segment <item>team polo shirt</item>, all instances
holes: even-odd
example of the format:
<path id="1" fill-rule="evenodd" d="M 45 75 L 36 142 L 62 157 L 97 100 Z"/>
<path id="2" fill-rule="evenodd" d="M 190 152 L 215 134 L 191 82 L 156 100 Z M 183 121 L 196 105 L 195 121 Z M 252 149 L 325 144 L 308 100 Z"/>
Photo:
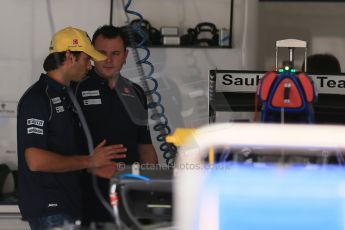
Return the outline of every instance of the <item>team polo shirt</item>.
<path id="1" fill-rule="evenodd" d="M 59 173 L 35 172 L 29 170 L 24 153 L 27 148 L 34 147 L 54 152 L 66 156 L 78 154 L 80 131 L 81 133 L 78 117 L 69 98 L 65 87 L 46 75 L 42 74 L 40 78 L 21 98 L 18 107 L 17 130 L 19 178 L 18 177 L 19 193 L 19 208 L 24 218 L 33 218 L 56 214 L 68 214 L 76 217 L 80 216 L 81 197 L 80 192 L 80 172 L 78 171 Z"/>
<path id="2" fill-rule="evenodd" d="M 114 144 L 123 144 L 127 151 L 127 157 L 118 161 L 130 164 L 139 161 L 138 148 L 138 144 L 152 144 L 147 121 L 147 114 L 146 97 L 141 87 L 125 78 L 120 76 L 115 89 L 109 89 L 107 81 L 99 77 L 93 69 L 87 77 L 76 86 L 76 94 L 85 116 L 91 132 L 95 146 L 99 144 L 102 140 L 106 139 L 107 145 Z"/>

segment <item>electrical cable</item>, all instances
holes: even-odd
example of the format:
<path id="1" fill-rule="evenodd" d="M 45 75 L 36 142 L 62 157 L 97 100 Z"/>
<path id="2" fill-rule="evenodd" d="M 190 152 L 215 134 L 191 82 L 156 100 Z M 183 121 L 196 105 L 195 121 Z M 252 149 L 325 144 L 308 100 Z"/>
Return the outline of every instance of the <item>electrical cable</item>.
<path id="1" fill-rule="evenodd" d="M 244 19 L 243 25 L 242 42 L 242 47 L 241 51 L 242 51 L 241 61 L 242 69 L 246 69 L 247 67 L 246 63 L 247 59 L 247 50 L 246 48 L 248 40 L 248 23 L 249 7 L 248 0 L 245 0 L 244 3 L 244 10 L 243 21 Z"/>
<path id="2" fill-rule="evenodd" d="M 147 177 L 141 175 L 137 175 L 129 173 L 125 173 L 127 174 L 121 174 L 117 177 L 120 179 L 135 179 L 142 180 L 148 182 L 146 181 L 150 181 L 151 180 Z"/>
<path id="3" fill-rule="evenodd" d="M 231 0 L 230 7 L 230 19 L 229 34 L 229 43 L 230 47 L 232 47 L 233 39 L 233 14 L 234 4 L 234 0 Z"/>
<path id="4" fill-rule="evenodd" d="M 90 131 L 83 113 L 81 108 L 75 96 L 74 95 L 73 91 L 68 85 L 67 89 L 67 93 L 75 108 L 82 126 L 84 133 L 86 137 L 89 154 L 91 156 L 93 155 L 94 145 Z M 115 221 L 115 224 L 117 224 L 117 221 L 115 217 L 111 206 L 103 197 L 98 186 L 97 179 L 97 178 L 94 173 L 91 173 L 92 181 L 92 185 L 97 197 L 100 201 L 101 203 L 108 211 L 112 216 Z M 55 32 L 55 28 L 51 9 L 51 5 L 50 0 L 47 0 L 47 8 L 48 20 L 50 25 L 52 36 Z M 56 63 L 59 63 L 57 55 L 56 57 L 55 55 Z M 94 165 L 94 162 L 91 162 L 92 165 Z"/>
<path id="5" fill-rule="evenodd" d="M 110 0 L 110 15 L 109 24 L 112 25 L 113 25 L 112 20 L 113 22 L 113 1 L 115 0 Z"/>
<path id="6" fill-rule="evenodd" d="M 141 84 L 144 89 L 148 102 L 148 107 L 152 112 L 150 118 L 157 123 L 153 127 L 154 130 L 160 134 L 156 138 L 157 142 L 161 142 L 159 149 L 163 152 L 163 156 L 168 166 L 174 166 L 177 149 L 175 145 L 168 143 L 165 139 L 167 135 L 171 134 L 171 129 L 168 123 L 168 119 L 165 113 L 165 109 L 161 102 L 162 98 L 159 92 L 157 91 L 158 87 L 158 81 L 153 78 L 154 68 L 153 64 L 148 60 L 150 56 L 150 50 L 144 45 L 147 40 L 147 34 L 141 29 L 141 25 L 143 21 L 143 16 L 139 13 L 133 10 L 129 10 L 132 0 L 128 0 L 126 4 L 123 0 L 121 0 L 126 17 L 126 21 L 127 29 L 129 40 L 139 76 Z M 131 26 L 129 21 L 129 14 L 133 15 L 139 18 L 139 22 L 134 24 Z M 141 49 L 146 52 L 146 55 L 140 60 L 138 49 Z M 138 43 L 136 43 L 134 37 L 134 33 L 136 33 L 143 39 Z M 145 75 L 143 67 L 144 63 L 149 69 L 149 73 Z M 150 89 L 148 82 L 152 83 L 152 88 Z"/>

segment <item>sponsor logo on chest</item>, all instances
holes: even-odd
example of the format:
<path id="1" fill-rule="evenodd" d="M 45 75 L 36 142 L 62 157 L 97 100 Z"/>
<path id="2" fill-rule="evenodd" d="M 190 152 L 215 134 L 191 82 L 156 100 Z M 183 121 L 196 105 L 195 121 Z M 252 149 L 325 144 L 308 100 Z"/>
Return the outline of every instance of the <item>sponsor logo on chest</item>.
<path id="1" fill-rule="evenodd" d="M 61 113 L 65 111 L 63 106 L 57 106 L 56 108 L 55 106 L 56 113 Z"/>
<path id="2" fill-rule="evenodd" d="M 54 97 L 56 98 L 52 98 L 51 100 L 53 104 L 57 104 L 61 103 L 61 101 L 60 97 Z"/>
<path id="3" fill-rule="evenodd" d="M 86 105 L 98 105 L 102 104 L 102 102 L 100 98 L 95 98 L 97 99 L 89 99 L 83 100 L 83 104 Z"/>
<path id="4" fill-rule="evenodd" d="M 91 90 L 89 91 L 82 91 L 82 97 L 89 97 L 100 96 L 100 94 L 99 90 Z"/>

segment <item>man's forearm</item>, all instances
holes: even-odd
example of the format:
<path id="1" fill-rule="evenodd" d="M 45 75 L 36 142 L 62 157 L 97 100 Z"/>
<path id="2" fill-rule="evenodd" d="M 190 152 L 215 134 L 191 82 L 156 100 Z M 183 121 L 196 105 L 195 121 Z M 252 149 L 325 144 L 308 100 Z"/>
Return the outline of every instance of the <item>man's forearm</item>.
<path id="1" fill-rule="evenodd" d="M 63 172 L 74 171 L 83 169 L 87 168 L 91 166 L 91 157 L 87 155 L 64 156 L 57 153 L 38 148 L 29 148 L 25 150 L 25 156 L 28 166 L 31 171 L 52 172 Z"/>
<path id="2" fill-rule="evenodd" d="M 158 162 L 158 160 L 156 152 L 152 144 L 139 144 L 138 149 L 140 159 L 140 163 L 145 164 L 157 164 Z"/>

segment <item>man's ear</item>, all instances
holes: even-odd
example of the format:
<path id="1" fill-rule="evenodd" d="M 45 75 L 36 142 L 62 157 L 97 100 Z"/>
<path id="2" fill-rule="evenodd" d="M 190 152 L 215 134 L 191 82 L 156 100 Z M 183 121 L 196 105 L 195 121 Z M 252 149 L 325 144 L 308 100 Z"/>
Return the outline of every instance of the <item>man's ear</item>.
<path id="1" fill-rule="evenodd" d="M 68 63 L 73 63 L 74 62 L 76 58 L 72 53 L 72 51 L 71 53 L 68 49 L 65 54 L 65 62 Z"/>

